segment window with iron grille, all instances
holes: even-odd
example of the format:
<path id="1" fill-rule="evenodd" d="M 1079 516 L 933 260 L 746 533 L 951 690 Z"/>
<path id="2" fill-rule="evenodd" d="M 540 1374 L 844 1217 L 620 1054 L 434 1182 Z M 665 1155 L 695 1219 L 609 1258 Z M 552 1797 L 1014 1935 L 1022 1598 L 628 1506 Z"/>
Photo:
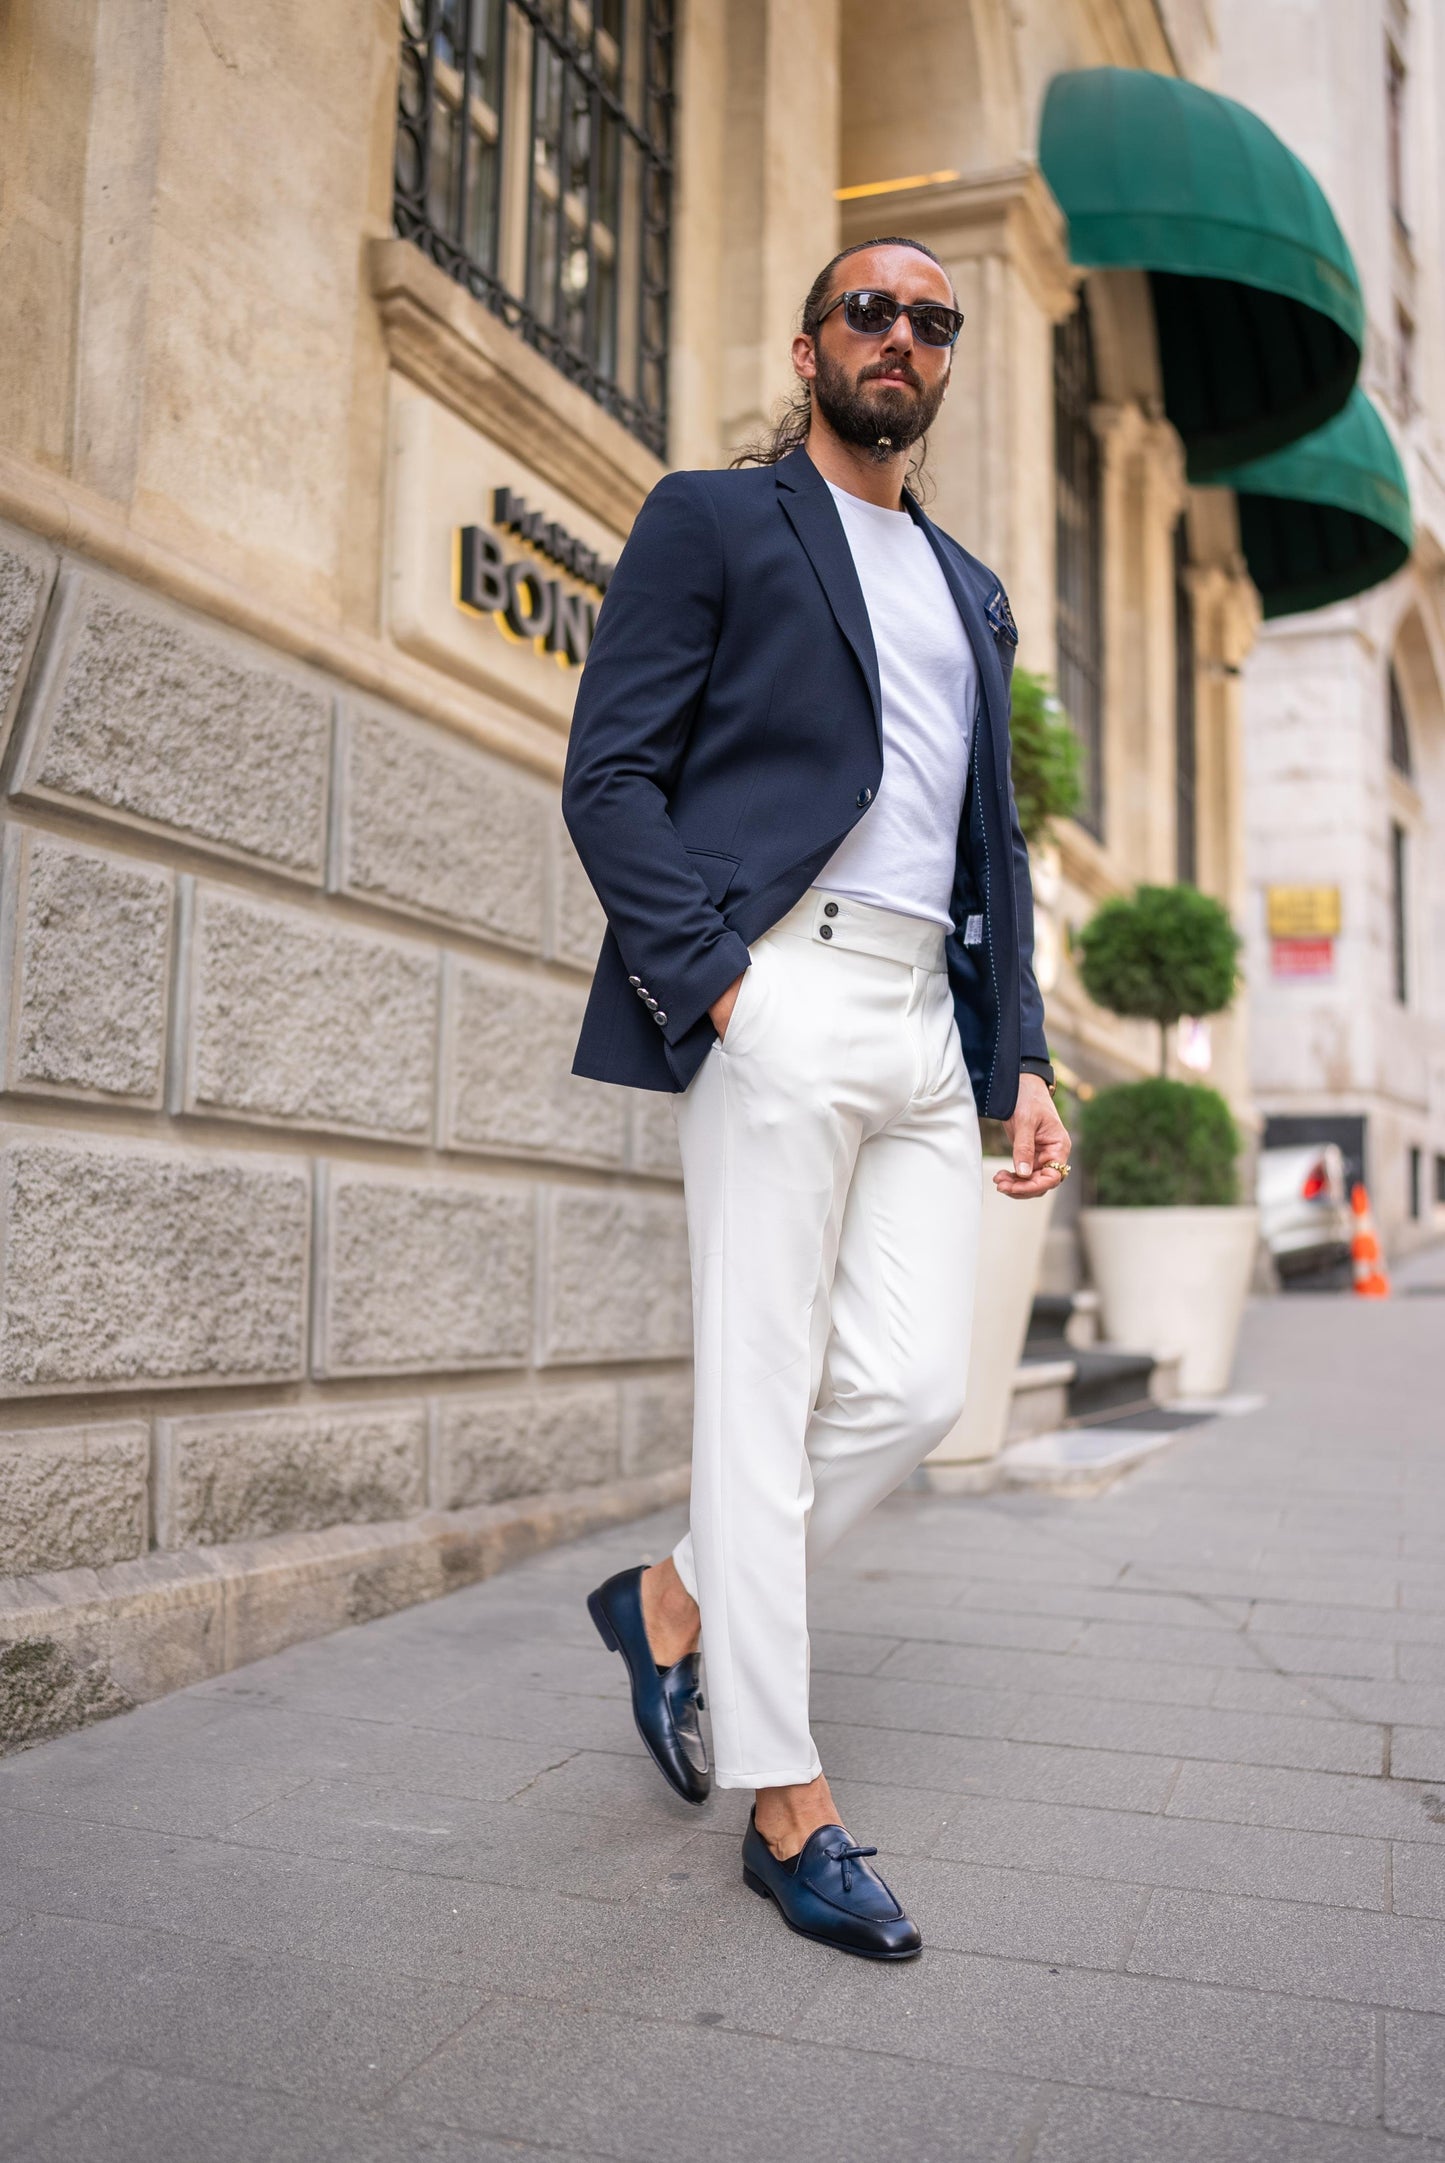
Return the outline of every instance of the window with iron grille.
<path id="1" fill-rule="evenodd" d="M 1404 61 L 1393 41 L 1387 39 L 1385 52 L 1387 173 L 1389 204 L 1397 225 L 1407 231 L 1405 212 L 1405 164 L 1404 141 L 1407 73 Z"/>
<path id="2" fill-rule="evenodd" d="M 1176 876 L 1180 882 L 1194 884 L 1197 878 L 1197 744 L 1196 665 L 1193 601 L 1188 579 L 1187 521 L 1180 517 L 1174 533 L 1175 722 Z"/>
<path id="3" fill-rule="evenodd" d="M 1394 666 L 1388 668 L 1389 722 L 1389 745 L 1391 762 L 1397 772 L 1407 779 L 1412 777 L 1413 771 L 1410 732 L 1399 683 Z"/>
<path id="4" fill-rule="evenodd" d="M 1101 459 L 1091 417 L 1096 391 L 1093 351 L 1086 307 L 1083 303 L 1054 332 L 1054 446 L 1056 526 L 1056 627 L 1058 696 L 1081 741 L 1084 797 L 1077 817 L 1098 837 L 1103 833 L 1104 779 L 1102 770 L 1103 684 L 1103 635 L 1101 541 Z"/>
<path id="5" fill-rule="evenodd" d="M 402 0 L 394 195 L 394 226 L 661 457 L 665 455 L 672 173 L 674 0 Z"/>
<path id="6" fill-rule="evenodd" d="M 1405 828 L 1393 821 L 1390 828 L 1391 930 L 1393 985 L 1396 1001 L 1402 1005 L 1407 1005 L 1409 990 L 1408 952 L 1408 838 Z"/>

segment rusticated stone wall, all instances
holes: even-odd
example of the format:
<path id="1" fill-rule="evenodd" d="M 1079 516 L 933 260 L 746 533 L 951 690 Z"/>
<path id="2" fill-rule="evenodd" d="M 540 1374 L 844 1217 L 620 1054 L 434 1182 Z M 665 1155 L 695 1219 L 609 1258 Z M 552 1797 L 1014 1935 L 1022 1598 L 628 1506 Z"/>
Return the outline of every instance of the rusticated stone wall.
<path id="1" fill-rule="evenodd" d="M 0 1576 L 101 1568 L 142 1556 L 466 1509 L 654 1474 L 687 1454 L 690 1318 L 684 1221 L 670 1105 L 576 1081 L 568 1067 L 602 921 L 546 783 L 456 736 L 379 705 L 80 561 L 0 531 L 0 740 L 4 786 L 0 1040 Z"/>

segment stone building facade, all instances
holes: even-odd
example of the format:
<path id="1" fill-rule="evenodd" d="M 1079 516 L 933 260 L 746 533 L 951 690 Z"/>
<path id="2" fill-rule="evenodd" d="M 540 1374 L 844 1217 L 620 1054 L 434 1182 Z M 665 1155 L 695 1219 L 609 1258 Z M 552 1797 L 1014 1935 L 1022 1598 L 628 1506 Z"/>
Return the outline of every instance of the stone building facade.
<path id="1" fill-rule="evenodd" d="M 1040 110 L 1059 73 L 1101 65 L 1202 79 L 1217 57 L 1201 0 L 1069 0 L 1023 13 L 999 0 L 901 10 L 884 37 L 864 0 L 375 0 L 371 2 L 15 0 L 0 23 L 0 263 L 13 331 L 0 344 L 0 784 L 4 790 L 0 1150 L 0 1732 L 22 1737 L 231 1666 L 294 1638 L 448 1588 L 536 1544 L 683 1492 L 689 1418 L 686 1235 L 669 1103 L 589 1087 L 567 1071 L 601 921 L 556 809 L 578 658 L 631 517 L 666 466 L 718 464 L 788 389 L 787 351 L 803 292 L 840 239 L 910 230 L 944 257 L 970 320 L 931 457 L 935 513 L 1006 580 L 1029 666 L 1076 679 L 1089 706 L 1091 806 L 1040 858 L 1041 957 L 1059 1058 L 1082 1078 L 1147 1070 L 1149 1035 L 1093 1011 L 1071 975 L 1066 934 L 1104 895 L 1184 868 L 1235 907 L 1244 903 L 1237 673 L 1258 616 L 1228 490 L 1193 488 L 1167 406 L 1145 272 L 1080 266 L 1038 161 Z M 1216 1032 L 1216 1073 L 1246 1113 L 1243 1016 Z M 1073 562 L 1093 598 L 1060 591 L 1064 484 Z M 1182 706 L 1189 708 L 1190 792 L 1179 787 Z M 1073 1269 L 1066 1226 L 1050 1266 Z"/>
<path id="2" fill-rule="evenodd" d="M 1445 142 L 1445 25 L 1437 8 L 1374 0 L 1339 7 L 1320 0 L 1277 12 L 1229 0 L 1218 8 L 1221 86 L 1251 101 L 1321 178 L 1351 243 L 1368 302 L 1369 335 L 1362 377 L 1388 421 L 1411 484 L 1416 534 L 1409 562 L 1384 585 L 1320 612 L 1284 616 L 1268 625 L 1244 674 L 1250 1009 L 1253 1085 L 1267 1140 L 1338 1139 L 1368 1184 L 1388 1253 L 1401 1253 L 1445 1232 Z M 1291 952 L 1276 956 L 1269 930 L 1268 890 L 1277 886 L 1337 889 L 1340 927 L 1320 973 L 1289 975 Z"/>

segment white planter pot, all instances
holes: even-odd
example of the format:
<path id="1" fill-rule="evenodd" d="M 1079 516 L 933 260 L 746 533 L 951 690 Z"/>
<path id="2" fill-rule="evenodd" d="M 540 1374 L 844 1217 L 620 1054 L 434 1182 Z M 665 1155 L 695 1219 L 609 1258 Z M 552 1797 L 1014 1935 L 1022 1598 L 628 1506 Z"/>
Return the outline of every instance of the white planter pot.
<path id="1" fill-rule="evenodd" d="M 930 1452 L 930 1463 L 958 1463 L 990 1458 L 1001 1448 L 1008 1423 L 1014 1375 L 1024 1342 L 1053 1203 L 1053 1192 L 1036 1200 L 1016 1201 L 1001 1195 L 992 1183 L 995 1171 L 1011 1168 L 1006 1158 L 985 1158 L 977 1277 L 968 1389 L 963 1413 L 950 1434 Z"/>
<path id="2" fill-rule="evenodd" d="M 1089 1208 L 1081 1212 L 1081 1231 L 1101 1306 L 1104 1335 L 1112 1344 L 1180 1360 L 1180 1390 L 1187 1396 L 1218 1394 L 1227 1388 L 1258 1238 L 1258 1211 L 1252 1207 Z"/>

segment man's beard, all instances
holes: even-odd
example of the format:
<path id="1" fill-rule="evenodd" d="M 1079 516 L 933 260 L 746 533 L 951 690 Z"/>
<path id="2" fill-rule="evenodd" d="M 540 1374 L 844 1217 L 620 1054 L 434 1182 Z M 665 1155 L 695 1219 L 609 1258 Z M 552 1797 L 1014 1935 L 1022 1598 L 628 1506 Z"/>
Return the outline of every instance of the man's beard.
<path id="1" fill-rule="evenodd" d="M 910 362 L 876 363 L 854 380 L 839 363 L 818 353 L 812 389 L 819 410 L 840 439 L 865 450 L 881 464 L 922 437 L 935 419 L 946 389 L 946 374 L 930 390 L 924 388 Z M 911 379 L 912 388 L 870 381 L 885 368 L 902 368 Z"/>

